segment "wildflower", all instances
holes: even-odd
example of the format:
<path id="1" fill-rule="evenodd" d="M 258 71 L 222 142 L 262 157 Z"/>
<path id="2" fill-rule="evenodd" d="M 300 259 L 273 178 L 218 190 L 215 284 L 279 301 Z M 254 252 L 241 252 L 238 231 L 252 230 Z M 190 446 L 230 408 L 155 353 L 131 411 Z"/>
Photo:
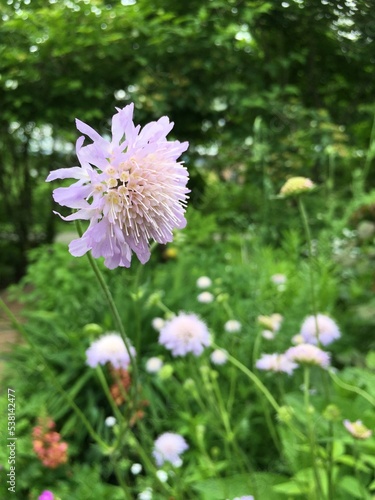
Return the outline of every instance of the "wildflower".
<path id="1" fill-rule="evenodd" d="M 283 285 L 286 283 L 287 279 L 285 275 L 280 273 L 277 273 L 271 276 L 271 281 L 276 285 Z"/>
<path id="2" fill-rule="evenodd" d="M 301 334 L 296 334 L 298 335 L 294 335 L 291 340 L 293 344 L 297 345 L 300 344 L 304 343 L 304 340 Z"/>
<path id="3" fill-rule="evenodd" d="M 209 288 L 212 284 L 212 282 L 210 278 L 206 276 L 203 276 L 199 277 L 196 283 L 197 287 L 202 289 Z"/>
<path id="4" fill-rule="evenodd" d="M 345 427 L 352 436 L 357 439 L 366 439 L 372 436 L 372 431 L 365 426 L 360 419 L 354 422 L 350 422 L 350 421 L 346 419 L 343 423 Z"/>
<path id="5" fill-rule="evenodd" d="M 156 475 L 160 481 L 164 483 L 165 482 L 168 480 L 168 473 L 163 470 L 157 470 L 156 473 Z"/>
<path id="6" fill-rule="evenodd" d="M 170 350 L 173 356 L 183 356 L 190 352 L 192 352 L 195 356 L 199 356 L 203 351 L 204 347 L 210 345 L 210 336 L 206 324 L 202 321 L 194 314 L 188 314 L 181 312 L 179 315 L 166 322 L 160 333 L 159 339 L 159 343 L 163 345 Z"/>
<path id="7" fill-rule="evenodd" d="M 38 498 L 38 500 L 54 500 L 54 494 L 49 490 L 44 490 Z"/>
<path id="8" fill-rule="evenodd" d="M 51 419 L 47 418 L 48 419 L 39 419 L 38 425 L 34 427 L 32 432 L 33 442 L 33 449 L 44 466 L 52 469 L 67 462 L 68 456 L 67 458 L 68 443 L 61 441 L 61 437 L 59 433 L 53 430 L 55 428 L 55 424 Z"/>
<path id="9" fill-rule="evenodd" d="M 209 303 L 213 302 L 214 298 L 213 294 L 207 291 L 200 293 L 197 298 L 197 300 L 201 303 Z"/>
<path id="10" fill-rule="evenodd" d="M 232 500 L 254 500 L 254 497 L 251 495 L 244 495 L 246 496 L 236 497 Z"/>
<path id="11" fill-rule="evenodd" d="M 235 320 L 231 319 L 233 320 L 228 320 L 224 325 L 224 330 L 229 333 L 236 333 L 240 331 L 242 327 L 241 323 L 239 321 Z"/>
<path id="12" fill-rule="evenodd" d="M 173 465 L 177 467 L 181 465 L 182 461 L 180 455 L 189 448 L 185 440 L 181 435 L 175 433 L 167 432 L 158 437 L 154 443 L 153 455 L 158 466 L 162 466 L 165 462 L 169 462 Z"/>
<path id="13" fill-rule="evenodd" d="M 138 500 L 152 500 L 152 488 L 148 487 L 147 488 L 138 494 Z"/>
<path id="14" fill-rule="evenodd" d="M 103 365 L 108 362 L 115 368 L 121 368 L 126 369 L 130 363 L 130 359 L 128 351 L 123 340 L 119 334 L 115 332 L 109 332 L 93 342 L 86 351 L 87 363 L 89 366 L 94 368 L 100 364 Z M 134 347 L 130 346 L 130 351 L 133 357 L 136 354 Z"/>
<path id="15" fill-rule="evenodd" d="M 155 317 L 152 321 L 152 325 L 155 330 L 160 331 L 163 327 L 165 323 L 165 320 L 159 317 Z"/>
<path id="16" fill-rule="evenodd" d="M 339 329 L 335 322 L 328 316 L 322 314 L 318 314 L 315 316 L 308 316 L 304 321 L 301 327 L 300 335 L 301 335 L 305 343 L 317 345 L 319 343 L 325 346 L 337 339 L 340 338 L 341 334 Z"/>
<path id="17" fill-rule="evenodd" d="M 283 316 L 282 315 L 278 313 L 274 313 L 273 315 L 267 316 L 262 315 L 258 316 L 258 323 L 265 328 L 273 332 L 278 332 L 281 326 L 283 320 Z"/>
<path id="18" fill-rule="evenodd" d="M 262 370 L 287 373 L 291 375 L 294 369 L 298 367 L 298 365 L 289 359 L 283 354 L 274 353 L 272 354 L 263 354 L 259 360 L 257 360 L 255 366 L 260 370 Z"/>
<path id="19" fill-rule="evenodd" d="M 146 363 L 146 371 L 149 373 L 158 373 L 162 367 L 163 366 L 163 362 L 160 358 L 156 357 L 152 357 L 148 359 Z"/>
<path id="20" fill-rule="evenodd" d="M 273 331 L 269 330 L 263 330 L 262 333 L 262 337 L 268 340 L 273 340 L 275 337 L 275 333 Z"/>
<path id="21" fill-rule="evenodd" d="M 210 358 L 213 364 L 220 365 L 222 365 L 226 363 L 228 358 L 228 354 L 225 350 L 221 349 L 216 349 L 211 353 Z"/>
<path id="22" fill-rule="evenodd" d="M 133 463 L 130 469 L 130 470 L 133 475 L 138 475 L 142 470 L 142 465 L 138 463 Z"/>
<path id="23" fill-rule="evenodd" d="M 142 129 L 133 123 L 133 103 L 121 109 L 117 108 L 117 112 L 112 119 L 112 139 L 108 140 L 100 136 L 95 130 L 80 120 L 76 120 L 77 129 L 92 140 L 92 144 L 83 146 L 85 136 L 79 137 L 76 144 L 77 156 L 81 166 L 52 171 L 47 178 L 48 182 L 57 179 L 73 178 L 78 180 L 69 187 L 61 187 L 54 190 L 53 195 L 55 202 L 79 211 L 62 219 L 69 221 L 77 219 L 90 220 L 89 226 L 81 238 L 72 241 L 69 246 L 70 253 L 75 256 L 81 256 L 90 250 L 95 258 L 104 257 L 106 266 L 111 269 L 121 266 L 130 267 L 132 250 L 143 264 L 150 258 L 149 240 L 164 244 L 173 240 L 173 228 L 183 228 L 187 224 L 184 215 L 188 190 L 186 186 L 188 178 L 188 172 L 177 159 L 188 147 L 188 142 L 167 141 L 166 137 L 173 127 L 166 116 L 155 122 L 151 122 Z"/>
<path id="24" fill-rule="evenodd" d="M 288 349 L 285 354 L 291 360 L 296 362 L 300 364 L 306 364 L 315 365 L 319 366 L 323 368 L 328 368 L 330 361 L 330 355 L 326 352 L 322 350 L 318 347 L 311 344 L 302 343 Z"/>
<path id="25" fill-rule="evenodd" d="M 105 420 L 105 425 L 108 427 L 113 427 L 116 423 L 116 418 L 113 416 L 108 416 Z"/>
<path id="26" fill-rule="evenodd" d="M 304 177 L 292 177 L 286 181 L 286 182 L 282 187 L 280 191 L 280 195 L 285 196 L 291 196 L 301 194 L 312 190 L 315 188 L 315 184 L 309 179 Z"/>

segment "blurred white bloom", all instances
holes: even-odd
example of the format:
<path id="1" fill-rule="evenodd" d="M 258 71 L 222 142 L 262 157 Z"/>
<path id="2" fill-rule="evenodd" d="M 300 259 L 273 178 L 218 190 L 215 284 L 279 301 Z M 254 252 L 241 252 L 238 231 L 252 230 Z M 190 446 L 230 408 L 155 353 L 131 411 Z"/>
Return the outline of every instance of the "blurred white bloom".
<path id="1" fill-rule="evenodd" d="M 358 439 L 366 439 L 372 436 L 372 431 L 365 426 L 360 419 L 355 422 L 351 422 L 347 419 L 342 422 L 343 423 L 345 427 L 352 436 Z"/>
<path id="2" fill-rule="evenodd" d="M 269 330 L 263 330 L 262 333 L 262 337 L 268 340 L 273 340 L 275 337 L 275 333 L 273 331 Z"/>
<path id="3" fill-rule="evenodd" d="M 168 480 L 168 473 L 163 470 L 157 470 L 156 475 L 160 481 L 164 483 L 165 482 Z"/>
<path id="4" fill-rule="evenodd" d="M 330 355 L 318 347 L 311 344 L 302 343 L 288 349 L 285 354 L 289 360 L 294 361 L 297 363 L 302 364 L 316 365 L 326 369 L 329 365 L 330 361 Z"/>
<path id="5" fill-rule="evenodd" d="M 105 425 L 108 427 L 113 427 L 116 423 L 116 418 L 113 416 L 108 416 L 105 420 Z"/>
<path id="6" fill-rule="evenodd" d="M 138 463 L 133 463 L 130 469 L 132 474 L 135 475 L 139 474 L 142 470 L 142 465 Z"/>
<path id="7" fill-rule="evenodd" d="M 294 362 L 287 358 L 285 354 L 272 353 L 274 354 L 262 354 L 261 358 L 257 360 L 255 365 L 259 370 L 263 370 L 277 372 L 283 372 L 291 375 L 295 369 L 299 366 Z"/>
<path id="8" fill-rule="evenodd" d="M 229 333 L 235 333 L 240 331 L 242 327 L 241 323 L 239 321 L 235 320 L 228 320 L 224 325 L 224 330 Z"/>
<path id="9" fill-rule="evenodd" d="M 214 297 L 213 294 L 207 291 L 200 293 L 197 298 L 197 300 L 201 303 L 210 303 L 214 301 Z"/>
<path id="10" fill-rule="evenodd" d="M 210 287 L 212 284 L 212 282 L 210 278 L 206 276 L 202 276 L 200 277 L 199 277 L 196 283 L 196 284 L 198 288 L 203 289 Z"/>
<path id="11" fill-rule="evenodd" d="M 291 340 L 293 344 L 297 345 L 300 344 L 304 343 L 304 340 L 301 334 L 296 334 L 298 335 L 294 335 Z"/>
<path id="12" fill-rule="evenodd" d="M 275 313 L 269 316 L 262 315 L 258 316 L 258 323 L 265 328 L 269 330 L 274 332 L 278 332 L 281 326 L 283 320 L 283 316 L 279 313 Z"/>
<path id="13" fill-rule="evenodd" d="M 283 285 L 286 283 L 287 279 L 285 275 L 280 273 L 278 273 L 271 276 L 271 281 L 276 285 Z"/>
<path id="14" fill-rule="evenodd" d="M 163 362 L 160 358 L 156 357 L 152 357 L 148 359 L 146 363 L 146 371 L 149 373 L 158 373 L 162 367 L 163 366 Z"/>
<path id="15" fill-rule="evenodd" d="M 152 320 L 152 325 L 155 330 L 160 331 L 163 327 L 165 323 L 165 320 L 159 317 L 157 317 Z"/>
<path id="16" fill-rule="evenodd" d="M 228 355 L 226 351 L 222 349 L 216 349 L 211 353 L 210 358 L 213 364 L 220 365 L 222 365 L 226 363 L 228 358 Z"/>
<path id="17" fill-rule="evenodd" d="M 138 500 L 152 500 L 152 488 L 149 487 L 145 489 L 145 490 L 138 494 Z"/>

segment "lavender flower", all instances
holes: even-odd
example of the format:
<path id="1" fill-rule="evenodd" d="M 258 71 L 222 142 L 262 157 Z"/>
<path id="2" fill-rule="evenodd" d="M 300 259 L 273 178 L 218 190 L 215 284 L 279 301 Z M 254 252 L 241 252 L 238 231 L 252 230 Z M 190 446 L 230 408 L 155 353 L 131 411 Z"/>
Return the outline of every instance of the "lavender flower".
<path id="1" fill-rule="evenodd" d="M 294 369 L 298 367 L 296 363 L 292 361 L 284 354 L 272 353 L 274 354 L 263 354 L 259 360 L 257 360 L 255 365 L 259 370 L 263 370 L 277 372 L 283 372 L 291 375 Z"/>
<path id="2" fill-rule="evenodd" d="M 315 365 L 319 366 L 323 368 L 328 368 L 330 361 L 330 355 L 326 352 L 316 346 L 309 344 L 303 343 L 287 349 L 286 354 L 287 358 L 300 364 L 306 364 Z"/>
<path id="3" fill-rule="evenodd" d="M 187 314 L 182 312 L 178 315 L 167 322 L 160 332 L 159 343 L 163 345 L 170 350 L 173 356 L 183 356 L 190 352 L 192 352 L 196 357 L 200 355 L 205 347 L 210 345 L 210 335 L 206 324 L 202 321 L 194 314 Z"/>
<path id="4" fill-rule="evenodd" d="M 162 466 L 165 462 L 169 462 L 173 465 L 177 467 L 181 465 L 182 461 L 180 455 L 189 448 L 189 447 L 185 440 L 181 435 L 175 433 L 167 432 L 158 437 L 154 443 L 153 455 L 158 466 Z"/>
<path id="5" fill-rule="evenodd" d="M 305 343 L 317 345 L 319 343 L 325 346 L 340 338 L 341 334 L 337 324 L 328 316 L 322 314 L 318 314 L 315 316 L 310 316 L 305 319 L 301 327 L 300 333 Z"/>
<path id="6" fill-rule="evenodd" d="M 113 367 L 117 369 L 121 368 L 126 369 L 130 363 L 130 358 L 124 342 L 120 335 L 115 332 L 109 332 L 93 342 L 87 350 L 86 353 L 87 359 L 87 363 L 89 366 L 94 368 L 100 364 L 104 365 L 108 362 L 112 364 Z M 130 349 L 132 356 L 136 355 L 135 349 L 131 345 Z"/>
<path id="7" fill-rule="evenodd" d="M 69 187 L 61 187 L 54 190 L 53 195 L 55 201 L 61 205 L 76 209 L 77 212 L 63 219 L 68 221 L 77 219 L 90 220 L 89 226 L 81 238 L 72 241 L 69 246 L 70 253 L 75 256 L 81 256 L 90 250 L 95 258 L 104 257 L 106 266 L 111 269 L 121 266 L 130 267 L 132 250 L 143 264 L 148 261 L 150 254 L 148 242 L 152 240 L 164 244 L 173 240 L 172 229 L 185 227 L 186 223 L 184 216 L 188 190 L 186 186 L 188 175 L 187 171 L 177 159 L 188 147 L 188 142 L 167 141 L 166 137 L 173 127 L 166 116 L 155 122 L 151 122 L 142 129 L 133 123 L 133 113 L 134 105 L 130 104 L 116 113 L 112 119 L 112 139 L 108 140 L 102 137 L 93 128 L 76 119 L 77 129 L 92 140 L 92 144 L 84 146 L 84 136 L 79 137 L 76 144 L 76 152 L 81 166 L 56 170 L 49 174 L 47 181 L 70 178 L 78 180 Z"/>

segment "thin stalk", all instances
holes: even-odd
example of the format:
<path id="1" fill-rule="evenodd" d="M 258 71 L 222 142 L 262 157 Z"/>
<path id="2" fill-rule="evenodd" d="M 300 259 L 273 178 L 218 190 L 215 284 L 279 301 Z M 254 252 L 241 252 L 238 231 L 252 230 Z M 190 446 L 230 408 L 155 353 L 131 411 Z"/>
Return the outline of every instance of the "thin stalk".
<path id="1" fill-rule="evenodd" d="M 69 394 L 63 387 L 58 380 L 54 372 L 50 367 L 40 349 L 33 341 L 31 337 L 27 331 L 17 319 L 1 298 L 0 301 L 0 307 L 5 313 L 10 320 L 12 325 L 23 337 L 33 350 L 40 360 L 47 371 L 50 378 L 57 389 L 62 395 L 70 406 L 81 420 L 93 440 L 101 446 L 103 450 L 108 450 L 109 446 L 101 438 L 95 431 L 86 417 Z"/>
<path id="2" fill-rule="evenodd" d="M 112 314 L 117 328 L 124 342 L 131 364 L 134 377 L 134 383 L 133 390 L 134 402 L 136 402 L 137 394 L 138 372 L 137 365 L 133 356 L 128 338 L 126 336 L 125 330 L 116 305 L 109 288 L 95 260 L 89 251 L 86 255 L 102 290 Z M 77 219 L 76 224 L 78 233 L 81 237 L 83 233 L 80 222 Z"/>
<path id="3" fill-rule="evenodd" d="M 365 399 L 371 404 L 375 407 L 375 398 L 374 398 L 369 394 L 365 391 L 359 388 L 347 383 L 342 381 L 331 369 L 330 371 L 328 371 L 329 375 L 335 384 L 342 388 L 351 392 L 353 392 L 359 395 Z"/>
<path id="4" fill-rule="evenodd" d="M 315 291 L 315 280 L 313 268 L 312 264 L 313 262 L 313 257 L 312 240 L 310 228 L 306 212 L 303 201 L 301 196 L 299 196 L 298 199 L 299 208 L 305 232 L 308 246 L 309 270 L 310 289 L 312 309 L 315 320 L 316 331 L 318 334 L 317 313 L 317 303 Z"/>
<path id="5" fill-rule="evenodd" d="M 311 420 L 310 405 L 310 367 L 306 365 L 304 367 L 304 399 L 305 411 L 307 419 L 307 424 L 308 439 L 310 446 L 310 450 L 312 465 L 313 472 L 318 495 L 316 498 L 319 500 L 323 500 L 324 497 L 320 479 L 318 469 L 316 465 L 316 442 Z"/>

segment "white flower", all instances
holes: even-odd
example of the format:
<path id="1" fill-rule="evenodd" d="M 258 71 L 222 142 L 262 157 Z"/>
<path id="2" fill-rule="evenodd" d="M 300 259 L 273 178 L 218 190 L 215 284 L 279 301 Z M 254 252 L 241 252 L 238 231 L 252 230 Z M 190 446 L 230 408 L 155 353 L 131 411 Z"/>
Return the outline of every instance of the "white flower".
<path id="1" fill-rule="evenodd" d="M 203 276 L 199 277 L 196 283 L 197 287 L 201 289 L 209 288 L 212 284 L 212 282 L 210 278 L 206 276 Z"/>
<path id="2" fill-rule="evenodd" d="M 157 470 L 156 475 L 160 481 L 164 483 L 165 482 L 168 480 L 168 474 L 163 470 Z"/>
<path id="3" fill-rule="evenodd" d="M 283 285 L 286 283 L 287 279 L 285 275 L 280 273 L 278 273 L 271 276 L 271 281 L 276 285 Z"/>
<path id="4" fill-rule="evenodd" d="M 130 469 L 133 475 L 138 475 L 142 470 L 142 465 L 138 463 L 133 463 Z"/>
<path id="5" fill-rule="evenodd" d="M 262 337 L 268 340 L 273 340 L 275 337 L 275 333 L 273 331 L 269 330 L 263 330 L 262 333 Z"/>
<path id="6" fill-rule="evenodd" d="M 240 331 L 242 327 L 241 323 L 239 321 L 235 320 L 231 319 L 233 320 L 228 320 L 224 325 L 224 330 L 229 333 L 235 333 Z"/>
<path id="7" fill-rule="evenodd" d="M 197 300 L 201 303 L 210 303 L 214 301 L 214 297 L 213 294 L 207 291 L 201 293 L 197 296 Z"/>
<path id="8" fill-rule="evenodd" d="M 108 427 L 113 427 L 116 423 L 116 418 L 113 416 L 108 416 L 105 420 L 105 425 Z"/>
<path id="9" fill-rule="evenodd" d="M 143 491 L 138 494 L 138 500 L 152 500 L 152 488 L 148 487 Z"/>
<path id="10" fill-rule="evenodd" d="M 259 360 L 257 360 L 255 365 L 259 370 L 263 370 L 277 372 L 283 372 L 291 375 L 294 369 L 298 367 L 297 363 L 294 362 L 287 358 L 287 356 L 283 354 L 274 353 L 272 354 L 263 354 Z"/>
<path id="11" fill-rule="evenodd" d="M 317 365 L 323 368 L 328 368 L 330 361 L 330 355 L 326 352 L 315 346 L 311 344 L 302 343 L 288 349 L 285 354 L 289 360 L 295 361 L 296 363 L 303 364 Z"/>
<path id="12" fill-rule="evenodd" d="M 157 317 L 152 320 L 152 325 L 155 330 L 160 331 L 163 327 L 165 323 L 165 320 L 159 317 Z"/>
<path id="13" fill-rule="evenodd" d="M 185 440 L 181 435 L 175 433 L 167 432 L 158 437 L 154 442 L 154 446 L 153 455 L 158 466 L 162 466 L 165 462 L 169 462 L 173 465 L 177 467 L 181 466 L 182 461 L 180 457 L 181 454 L 189 448 Z"/>
<path id="14" fill-rule="evenodd" d="M 148 359 L 146 363 L 146 371 L 149 373 L 158 373 L 162 367 L 163 366 L 163 362 L 160 358 L 156 357 L 152 357 Z"/>
<path id="15" fill-rule="evenodd" d="M 93 342 L 86 351 L 87 361 L 86 361 L 89 366 L 94 368 L 100 364 L 104 365 L 108 362 L 112 364 L 113 367 L 117 369 L 121 368 L 126 369 L 130 363 L 130 357 L 122 337 L 117 332 L 109 332 Z M 137 354 L 134 347 L 130 346 L 130 351 L 133 357 Z"/>
<path id="16" fill-rule="evenodd" d="M 222 365 L 226 363 L 228 358 L 228 354 L 225 350 L 221 349 L 216 349 L 211 353 L 210 358 L 213 364 L 220 365 Z"/>

